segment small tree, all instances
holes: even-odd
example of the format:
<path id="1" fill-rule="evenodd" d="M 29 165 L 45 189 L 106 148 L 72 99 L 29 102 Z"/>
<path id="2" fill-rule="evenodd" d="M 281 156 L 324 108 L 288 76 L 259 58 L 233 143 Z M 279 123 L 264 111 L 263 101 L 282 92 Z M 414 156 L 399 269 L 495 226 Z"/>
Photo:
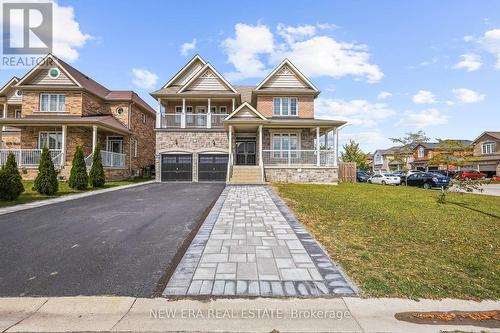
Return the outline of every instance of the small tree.
<path id="1" fill-rule="evenodd" d="M 0 200 L 14 200 L 18 198 L 20 194 L 25 191 L 15 158 L 15 156 L 11 153 L 10 153 L 5 164 L 2 168 L 0 172 Z"/>
<path id="2" fill-rule="evenodd" d="M 362 151 L 359 146 L 359 143 L 357 143 L 353 140 L 349 140 L 349 142 L 343 146 L 343 150 L 344 150 L 341 154 L 341 160 L 344 162 L 355 162 L 358 169 L 364 171 L 368 170 L 367 154 Z"/>
<path id="3" fill-rule="evenodd" d="M 89 181 L 85 163 L 83 151 L 81 146 L 77 146 L 76 149 L 75 154 L 72 161 L 72 166 L 68 183 L 71 188 L 78 190 L 83 190 L 87 189 Z"/>
<path id="4" fill-rule="evenodd" d="M 34 190 L 41 194 L 47 195 L 51 195 L 55 194 L 58 190 L 58 185 L 57 174 L 55 170 L 53 162 L 49 151 L 47 147 L 43 148 L 41 157 L 38 169 L 38 174 L 36 178 L 34 183 L 33 190 Z"/>
<path id="5" fill-rule="evenodd" d="M 90 183 L 94 188 L 99 187 L 103 187 L 105 183 L 105 176 L 104 169 L 102 163 L 101 153 L 99 144 L 97 144 L 93 154 L 93 161 L 91 169 L 89 173 L 89 177 Z"/>
<path id="6" fill-rule="evenodd" d="M 394 154 L 394 160 L 404 165 L 402 170 L 407 171 L 410 158 L 413 156 L 413 150 L 418 144 L 426 142 L 430 140 L 425 134 L 422 130 L 415 133 L 406 133 L 406 136 L 398 138 L 390 138 L 391 141 L 399 145 Z"/>

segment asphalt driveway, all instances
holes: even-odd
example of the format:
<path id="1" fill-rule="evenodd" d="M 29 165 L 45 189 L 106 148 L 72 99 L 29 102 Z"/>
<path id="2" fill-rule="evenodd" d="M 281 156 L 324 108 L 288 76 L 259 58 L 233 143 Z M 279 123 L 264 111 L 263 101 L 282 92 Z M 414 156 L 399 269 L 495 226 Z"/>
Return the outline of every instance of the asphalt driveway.
<path id="1" fill-rule="evenodd" d="M 223 184 L 172 183 L 168 184 L 150 184 L 37 208 L 0 216 L 0 296 L 28 296 L 121 295 L 149 297 L 154 295 L 160 280 L 164 280 L 166 271 L 173 269 L 174 258 L 186 239 L 192 236 L 223 189 Z"/>

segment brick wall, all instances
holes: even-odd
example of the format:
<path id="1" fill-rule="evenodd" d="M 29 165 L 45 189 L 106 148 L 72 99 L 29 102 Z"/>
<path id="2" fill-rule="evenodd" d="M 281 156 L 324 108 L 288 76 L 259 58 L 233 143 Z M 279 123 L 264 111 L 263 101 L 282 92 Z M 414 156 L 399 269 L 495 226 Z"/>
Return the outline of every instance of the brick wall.
<path id="1" fill-rule="evenodd" d="M 128 102 L 125 102 L 121 103 L 112 103 L 108 105 L 107 113 L 108 113 L 112 115 L 126 127 L 129 128 L 131 127 L 129 125 L 131 116 L 131 112 L 129 112 L 130 108 L 130 103 Z M 123 109 L 123 112 L 121 114 L 117 111 L 120 109 Z M 154 126 L 150 129 L 153 130 Z"/>
<path id="2" fill-rule="evenodd" d="M 311 96 L 298 96 L 298 118 L 314 118 L 314 98 Z M 273 96 L 259 95 L 257 97 L 257 105 L 256 109 L 265 117 L 273 117 Z"/>
<path id="3" fill-rule="evenodd" d="M 314 143 L 316 135 L 314 130 L 306 129 L 299 130 L 291 129 L 282 129 L 284 130 L 275 129 L 271 131 L 267 129 L 263 129 L 263 150 L 272 150 L 272 142 L 271 133 L 276 132 L 284 132 L 282 133 L 291 132 L 295 132 L 300 131 L 300 145 L 299 149 L 304 150 L 315 150 Z"/>
<path id="4" fill-rule="evenodd" d="M 137 157 L 133 157 L 134 147 L 131 143 L 130 157 L 131 155 L 131 166 L 132 170 L 140 170 L 146 167 L 154 164 L 155 148 L 155 134 L 154 130 L 155 124 L 155 117 L 148 112 L 145 112 L 141 109 L 135 106 L 131 107 L 130 124 L 130 128 L 132 132 L 132 139 L 137 140 L 138 146 L 138 153 Z M 143 113 L 146 117 L 146 122 L 141 121 Z"/>
<path id="5" fill-rule="evenodd" d="M 22 116 L 25 117 L 34 114 L 39 114 L 40 106 L 40 94 L 44 91 L 26 91 L 26 89 L 23 93 Z M 63 114 L 78 115 L 82 115 L 82 94 L 79 92 L 63 91 L 65 98 L 65 111 Z M 50 114 L 61 114 L 57 112 L 50 112 Z M 48 112 L 43 114 L 49 114 Z"/>
<path id="6" fill-rule="evenodd" d="M 82 107 L 81 114 L 86 116 L 93 115 L 110 114 L 108 106 L 103 100 L 88 93 L 84 92 L 82 95 Z"/>

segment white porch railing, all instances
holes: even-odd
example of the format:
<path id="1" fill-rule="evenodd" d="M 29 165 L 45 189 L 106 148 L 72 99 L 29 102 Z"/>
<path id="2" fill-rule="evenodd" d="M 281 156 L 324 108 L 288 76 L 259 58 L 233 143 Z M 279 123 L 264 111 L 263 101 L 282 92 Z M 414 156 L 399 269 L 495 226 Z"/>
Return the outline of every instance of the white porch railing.
<path id="1" fill-rule="evenodd" d="M 229 114 L 211 113 L 210 115 L 203 113 L 163 113 L 158 115 L 159 119 L 159 124 L 156 125 L 160 128 L 223 128 L 223 121 Z M 208 121 L 210 117 L 210 123 Z"/>
<path id="2" fill-rule="evenodd" d="M 286 166 L 290 165 L 299 166 L 317 166 L 319 162 L 319 166 L 335 166 L 335 152 L 332 150 L 319 150 L 319 161 L 318 160 L 318 152 L 315 150 L 263 150 L 262 153 L 263 164 L 268 166 L 272 165 L 279 166 Z"/>
<path id="3" fill-rule="evenodd" d="M 25 166 L 29 166 L 31 167 L 39 165 L 42 153 L 42 149 L 0 149 L 0 166 L 5 164 L 10 153 L 14 154 L 16 162 L 19 167 Z M 49 151 L 53 161 L 55 167 L 58 167 L 62 165 L 62 150 L 58 149 L 51 149 Z"/>
<path id="4" fill-rule="evenodd" d="M 101 151 L 101 156 L 103 167 L 112 168 L 125 168 L 126 155 L 121 153 L 117 153 L 108 151 Z M 86 166 L 90 168 L 92 166 L 93 158 L 93 153 L 88 156 L 85 159 Z"/>
<path id="5" fill-rule="evenodd" d="M 188 113 L 184 116 L 186 117 L 185 125 L 186 123 L 186 128 L 206 128 L 207 126 L 207 115 L 205 114 L 194 114 Z"/>

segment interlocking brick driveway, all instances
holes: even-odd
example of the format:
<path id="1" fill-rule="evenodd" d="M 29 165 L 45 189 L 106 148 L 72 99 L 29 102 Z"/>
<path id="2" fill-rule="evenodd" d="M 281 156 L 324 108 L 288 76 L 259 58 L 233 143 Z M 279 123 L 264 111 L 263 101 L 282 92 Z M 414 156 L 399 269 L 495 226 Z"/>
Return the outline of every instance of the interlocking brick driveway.
<path id="1" fill-rule="evenodd" d="M 227 186 L 181 261 L 166 287 L 163 295 L 228 295 L 251 296 L 281 296 L 352 295 L 356 293 L 336 265 L 332 263 L 317 243 L 295 218 L 279 198 L 266 186 Z"/>

